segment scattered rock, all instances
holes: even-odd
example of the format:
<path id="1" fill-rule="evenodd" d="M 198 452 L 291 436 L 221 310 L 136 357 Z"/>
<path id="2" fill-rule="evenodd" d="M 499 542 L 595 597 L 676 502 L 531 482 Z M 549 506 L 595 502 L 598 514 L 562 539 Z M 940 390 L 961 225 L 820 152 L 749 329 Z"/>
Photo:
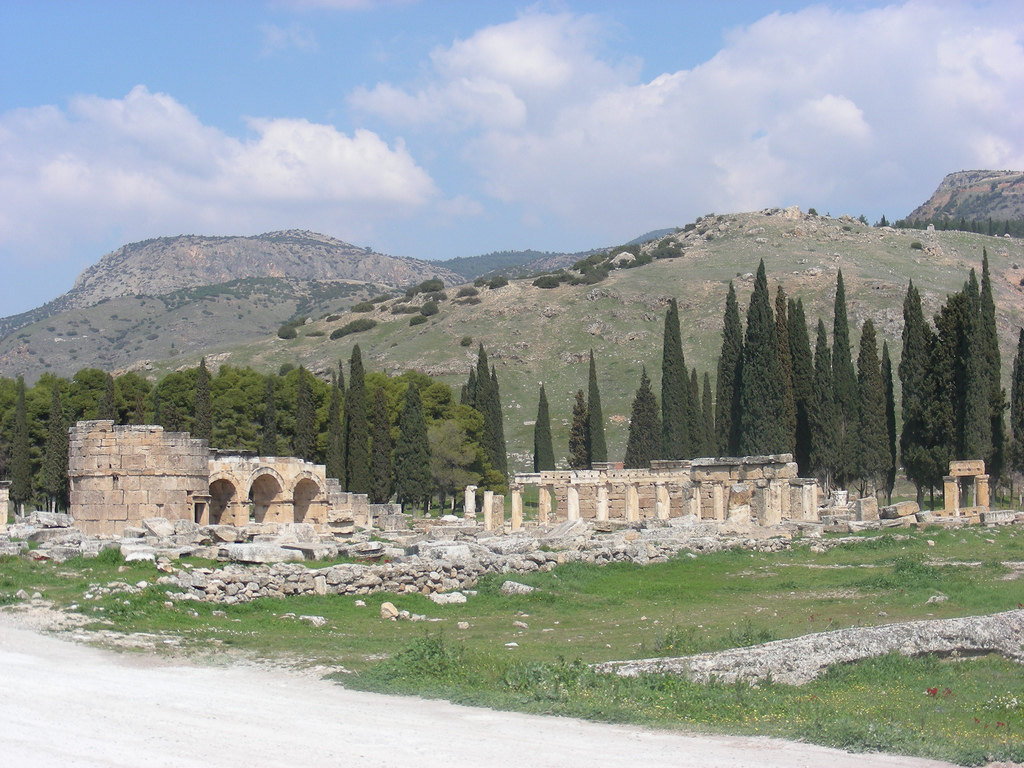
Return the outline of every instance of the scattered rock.
<path id="1" fill-rule="evenodd" d="M 509 580 L 503 583 L 500 589 L 501 594 L 508 596 L 515 595 L 525 595 L 534 592 L 536 588 L 534 587 L 517 582 Z"/>
<path id="2" fill-rule="evenodd" d="M 442 605 L 451 604 L 463 604 L 467 602 L 465 594 L 458 592 L 453 592 L 449 593 L 432 593 L 427 597 L 436 604 Z"/>
<path id="3" fill-rule="evenodd" d="M 315 627 L 321 627 L 327 625 L 327 620 L 325 617 L 316 615 L 301 615 L 297 618 L 301 621 L 305 621 Z"/>
<path id="4" fill-rule="evenodd" d="M 395 605 L 390 602 L 383 602 L 380 607 L 380 616 L 382 619 L 393 620 L 398 620 L 399 612 Z"/>

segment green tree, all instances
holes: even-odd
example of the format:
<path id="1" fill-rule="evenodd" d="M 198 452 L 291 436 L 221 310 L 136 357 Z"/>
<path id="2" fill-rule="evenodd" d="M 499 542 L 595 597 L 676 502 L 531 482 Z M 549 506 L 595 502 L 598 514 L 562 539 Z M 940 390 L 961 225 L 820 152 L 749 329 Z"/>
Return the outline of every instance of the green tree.
<path id="1" fill-rule="evenodd" d="M 591 348 L 589 362 L 588 391 L 587 409 L 588 413 L 588 425 L 587 429 L 590 461 L 591 465 L 596 462 L 607 462 L 607 448 L 605 436 L 600 396 L 597 379 L 595 360 L 593 351 Z"/>
<path id="2" fill-rule="evenodd" d="M 965 291 L 967 300 L 958 353 L 957 373 L 964 378 L 958 389 L 962 393 L 963 415 L 958 432 L 958 457 L 964 459 L 979 458 L 988 459 L 992 451 L 992 433 L 991 378 L 987 369 L 986 345 L 982 337 L 982 326 L 980 292 L 976 274 L 972 268 Z"/>
<path id="3" fill-rule="evenodd" d="M 837 415 L 838 437 L 837 443 L 838 457 L 835 479 L 841 487 L 846 487 L 848 482 L 857 473 L 857 433 L 858 417 L 856 412 L 857 404 L 857 380 L 853 365 L 843 277 L 840 269 L 837 276 L 836 293 L 834 308 L 833 343 L 832 354 L 833 378 Z"/>
<path id="4" fill-rule="evenodd" d="M 705 428 L 702 455 L 709 456 L 717 456 L 714 422 L 714 405 L 709 373 L 705 371 L 703 375 L 702 397 L 701 398 L 703 422 Z"/>
<path id="5" fill-rule="evenodd" d="M 213 429 L 212 420 L 212 407 L 210 383 L 210 375 L 203 356 L 200 363 L 197 375 L 193 405 L 193 418 L 191 434 L 195 438 L 211 441 Z"/>
<path id="6" fill-rule="evenodd" d="M 99 404 L 99 414 L 98 418 L 105 420 L 111 420 L 118 424 L 118 416 L 116 404 L 115 383 L 113 377 L 108 373 L 105 377 L 103 396 Z"/>
<path id="7" fill-rule="evenodd" d="M 856 445 L 858 449 L 857 456 L 857 477 L 876 490 L 883 484 L 891 462 L 888 444 L 888 435 L 885 410 L 885 393 L 877 347 L 877 341 L 873 321 L 868 318 L 862 327 L 857 364 L 858 376 L 858 424 Z M 861 493 L 865 490 L 862 484 Z"/>
<path id="8" fill-rule="evenodd" d="M 589 419 L 586 400 L 582 389 L 577 391 L 572 416 L 569 439 L 569 452 L 568 461 L 570 469 L 587 469 L 590 465 L 589 447 L 587 437 L 587 427 Z"/>
<path id="9" fill-rule="evenodd" d="M 1005 429 L 1003 413 L 1005 409 L 1005 392 L 1001 385 L 1001 361 L 995 312 L 995 304 L 992 289 L 987 250 L 983 249 L 982 277 L 980 299 L 980 322 L 978 343 L 983 371 L 982 376 L 987 382 L 990 417 L 991 452 L 986 456 L 986 471 L 991 475 L 993 488 L 997 485 L 1005 462 Z"/>
<path id="10" fill-rule="evenodd" d="M 439 504 L 443 510 L 447 507 L 446 501 L 451 498 L 453 507 L 459 491 L 464 490 L 466 486 L 475 482 L 479 476 L 471 469 L 476 457 L 475 447 L 464 429 L 454 420 L 446 419 L 429 426 L 427 432 L 430 456 L 429 460 L 432 480 L 439 498 Z"/>
<path id="11" fill-rule="evenodd" d="M 260 452 L 262 456 L 278 456 L 277 437 L 277 418 L 275 401 L 276 387 L 276 377 L 272 374 L 266 377 L 265 384 L 265 393 L 261 435 L 261 445 Z"/>
<path id="12" fill-rule="evenodd" d="M 392 462 L 393 443 L 391 435 L 391 427 L 390 412 L 384 390 L 379 388 L 374 391 L 371 424 L 371 448 L 370 465 L 371 483 L 369 493 L 371 503 L 386 503 L 394 493 L 394 476 Z"/>
<path id="13" fill-rule="evenodd" d="M 832 362 L 824 323 L 819 318 L 814 361 L 814 394 L 809 415 L 811 434 L 810 467 L 812 472 L 822 480 L 826 490 L 830 487 L 838 460 L 838 448 L 836 444 L 838 419 L 832 379 Z"/>
<path id="14" fill-rule="evenodd" d="M 75 373 L 70 384 L 66 403 L 69 413 L 69 422 L 74 423 L 81 420 L 92 420 L 100 418 L 99 404 L 103 398 L 107 383 L 107 374 L 98 368 L 84 368 Z"/>
<path id="15" fill-rule="evenodd" d="M 326 475 L 341 480 L 345 479 L 345 468 L 344 437 L 342 431 L 342 393 L 336 381 L 332 382 L 328 415 L 328 428 L 327 443 L 325 453 L 325 465 Z"/>
<path id="16" fill-rule="evenodd" d="M 790 344 L 789 333 L 788 305 L 786 295 L 781 285 L 778 285 L 776 295 L 775 306 L 776 340 L 781 372 L 782 394 L 782 412 L 787 442 L 787 452 L 795 454 L 796 444 L 796 412 L 792 353 Z"/>
<path id="17" fill-rule="evenodd" d="M 555 470 L 555 464 L 548 403 L 543 383 L 540 385 L 537 415 L 534 432 L 534 457 L 533 472 L 551 471 Z"/>
<path id="18" fill-rule="evenodd" d="M 794 458 L 798 465 L 801 476 L 809 476 L 810 471 L 811 432 L 809 418 L 814 392 L 814 365 L 802 299 L 794 302 L 791 298 L 788 309 L 788 334 L 792 361 L 794 404 L 796 411 L 796 424 Z"/>
<path id="19" fill-rule="evenodd" d="M 17 380 L 17 390 L 14 415 L 14 426 L 11 449 L 10 466 L 10 484 L 9 496 L 19 514 L 23 511 L 25 504 L 32 498 L 33 490 L 32 486 L 33 476 L 31 462 L 31 443 L 29 431 L 28 414 L 26 403 L 26 392 L 23 377 L 19 376 Z"/>
<path id="20" fill-rule="evenodd" d="M 360 348 L 357 343 L 353 348 L 350 361 L 349 386 L 345 404 L 348 430 L 345 436 L 346 453 L 346 490 L 355 493 L 368 493 L 370 485 L 369 427 L 367 417 L 365 378 Z"/>
<path id="21" fill-rule="evenodd" d="M 486 350 L 480 343 L 476 370 L 470 372 L 470 376 L 466 389 L 466 403 L 477 410 L 483 417 L 483 446 L 489 465 L 504 478 L 507 476 L 507 453 L 503 428 L 503 420 L 498 382 L 495 368 L 489 366 Z"/>
<path id="22" fill-rule="evenodd" d="M 296 399 L 295 422 L 295 428 L 293 446 L 295 456 L 307 461 L 313 461 L 315 457 L 316 435 L 316 417 L 309 371 L 300 365 L 298 375 Z"/>
<path id="23" fill-rule="evenodd" d="M 760 455 L 784 453 L 789 445 L 785 425 L 783 383 L 771 303 L 763 260 L 759 265 L 748 312 L 740 386 L 740 453 L 744 455 Z"/>
<path id="24" fill-rule="evenodd" d="M 1013 365 L 1011 384 L 1010 411 L 1010 422 L 1012 442 L 1010 453 L 1010 457 L 1013 468 L 1016 472 L 1024 474 L 1024 329 L 1020 329 L 1018 343 Z"/>
<path id="25" fill-rule="evenodd" d="M 688 428 L 693 419 L 687 367 L 682 349 L 678 305 L 673 297 L 666 313 L 663 341 L 661 396 L 662 414 L 662 456 L 667 459 L 683 459 L 692 457 L 692 440 Z"/>
<path id="26" fill-rule="evenodd" d="M 508 474 L 507 449 L 503 425 L 503 414 L 500 397 L 500 388 L 495 366 L 491 366 L 490 401 L 489 411 L 493 425 L 494 458 L 497 462 L 491 465 L 505 478 Z"/>
<path id="27" fill-rule="evenodd" d="M 657 401 L 651 387 L 645 366 L 643 367 L 639 386 L 633 401 L 624 464 L 625 468 L 649 468 L 651 460 L 658 458 L 660 449 L 661 433 Z"/>
<path id="28" fill-rule="evenodd" d="M 881 364 L 881 374 L 884 391 L 886 431 L 888 455 L 885 483 L 885 490 L 888 504 L 892 504 L 892 496 L 898 468 L 897 434 L 893 369 L 887 342 L 883 342 L 883 348 Z"/>
<path id="29" fill-rule="evenodd" d="M 717 452 L 721 455 L 737 455 L 739 451 L 739 383 L 741 379 L 743 332 L 735 290 L 732 282 L 730 282 L 726 302 L 723 327 L 723 341 L 717 369 L 715 425 L 717 444 Z"/>
<path id="30" fill-rule="evenodd" d="M 901 409 L 903 421 L 899 442 L 900 448 L 900 461 L 909 480 L 915 484 L 918 505 L 923 504 L 923 490 L 929 479 L 931 462 L 927 421 L 930 388 L 928 379 L 933 334 L 924 318 L 919 291 L 910 281 L 903 304 L 902 352 L 898 372 L 901 383 Z"/>
<path id="31" fill-rule="evenodd" d="M 68 509 L 68 429 L 61 401 L 59 388 L 56 381 L 52 386 L 52 395 L 49 416 L 47 423 L 47 434 L 42 471 L 42 486 L 49 500 L 50 508 L 54 511 Z"/>
<path id="32" fill-rule="evenodd" d="M 394 451 L 395 486 L 399 502 L 404 510 L 408 504 L 426 503 L 431 493 L 431 474 L 428 435 L 418 388 L 411 382 L 406 391 L 402 409 L 398 424 L 399 432 Z"/>

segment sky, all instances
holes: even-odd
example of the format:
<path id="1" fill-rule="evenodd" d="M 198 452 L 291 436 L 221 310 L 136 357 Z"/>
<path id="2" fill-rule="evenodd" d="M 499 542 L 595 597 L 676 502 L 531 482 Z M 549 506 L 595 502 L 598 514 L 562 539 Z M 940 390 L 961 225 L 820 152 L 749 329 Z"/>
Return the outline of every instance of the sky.
<path id="1" fill-rule="evenodd" d="M 81 271 L 124 243 L 176 234 L 247 235 L 283 229 L 308 229 L 393 255 L 437 259 L 519 249 L 574 251 L 620 243 L 654 229 L 684 225 L 701 215 L 797 205 L 828 213 L 900 218 L 929 197 L 947 172 L 966 169 L 1024 170 L 1024 4 L 1016 0 L 873 2 L 574 0 L 528 3 L 502 0 L 180 0 L 171 2 L 0 0 L 0 317 L 25 311 L 68 291 Z"/>

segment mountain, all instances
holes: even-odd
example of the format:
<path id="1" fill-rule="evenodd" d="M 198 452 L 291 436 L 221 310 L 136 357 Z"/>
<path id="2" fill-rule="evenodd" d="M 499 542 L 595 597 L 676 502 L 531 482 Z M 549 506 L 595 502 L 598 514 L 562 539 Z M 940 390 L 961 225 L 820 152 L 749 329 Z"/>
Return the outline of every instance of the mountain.
<path id="1" fill-rule="evenodd" d="M 955 172 L 947 175 L 930 198 L 906 217 L 907 222 L 949 219 L 956 222 L 962 218 L 968 221 L 1013 221 L 1024 219 L 1024 173 L 1013 171 L 972 170 Z"/>

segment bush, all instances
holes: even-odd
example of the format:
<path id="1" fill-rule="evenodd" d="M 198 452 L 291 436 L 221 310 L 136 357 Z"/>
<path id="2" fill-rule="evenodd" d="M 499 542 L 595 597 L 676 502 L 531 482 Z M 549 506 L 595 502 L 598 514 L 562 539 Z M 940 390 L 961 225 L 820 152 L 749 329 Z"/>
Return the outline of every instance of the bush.
<path id="1" fill-rule="evenodd" d="M 438 314 L 439 310 L 437 303 L 432 300 L 423 304 L 420 309 L 420 316 L 427 317 Z"/>
<path id="2" fill-rule="evenodd" d="M 424 298 L 428 301 L 442 302 L 447 300 L 448 298 L 447 294 L 443 291 L 436 291 L 424 295 Z"/>
<path id="3" fill-rule="evenodd" d="M 507 277 L 500 275 L 496 276 L 486 283 L 489 289 L 496 289 L 508 285 L 509 281 Z"/>
<path id="4" fill-rule="evenodd" d="M 415 326 L 427 322 L 427 317 L 423 315 L 418 315 L 411 318 L 409 324 L 411 326 Z"/>
<path id="5" fill-rule="evenodd" d="M 352 307 L 351 311 L 357 313 L 362 313 L 371 312 L 375 308 L 373 303 L 369 301 L 364 301 L 357 304 Z"/>
<path id="6" fill-rule="evenodd" d="M 325 335 L 325 331 L 317 329 L 319 330 L 312 330 L 304 334 L 307 337 L 321 337 Z"/>
<path id="7" fill-rule="evenodd" d="M 420 312 L 421 307 L 417 305 L 405 304 L 397 304 L 391 307 L 391 314 L 411 314 Z"/>
<path id="8" fill-rule="evenodd" d="M 287 323 L 279 327 L 277 334 L 279 338 L 287 340 L 294 339 L 297 337 L 296 327 L 289 323 Z"/>
<path id="9" fill-rule="evenodd" d="M 923 244 L 919 241 L 913 241 L 910 246 L 911 249 L 916 250 L 923 250 Z"/>
<path id="10" fill-rule="evenodd" d="M 405 293 L 406 298 L 411 298 L 419 293 L 432 293 L 442 291 L 444 287 L 443 281 L 437 278 L 422 281 L 419 285 L 408 288 Z"/>
<path id="11" fill-rule="evenodd" d="M 473 286 L 479 287 L 483 287 L 488 284 L 488 280 L 483 277 L 479 277 L 474 280 Z"/>
<path id="12" fill-rule="evenodd" d="M 814 207 L 810 207 L 808 210 L 808 214 L 812 216 L 818 216 L 818 213 Z"/>
<path id="13" fill-rule="evenodd" d="M 331 322 L 332 322 L 336 321 L 340 319 L 340 315 L 336 314 L 331 314 L 326 317 L 326 321 Z"/>
<path id="14" fill-rule="evenodd" d="M 467 286 L 460 288 L 457 294 L 457 298 L 469 297 L 478 295 L 479 291 L 475 288 L 470 286 Z"/>
<path id="15" fill-rule="evenodd" d="M 469 347 L 472 343 L 472 336 L 467 335 L 460 338 L 460 346 L 465 347 Z"/>
<path id="16" fill-rule="evenodd" d="M 279 368 L 278 375 L 283 377 L 292 370 L 294 369 L 294 364 L 285 362 Z"/>
<path id="17" fill-rule="evenodd" d="M 532 281 L 534 286 L 544 289 L 552 289 L 558 287 L 561 282 L 560 276 L 556 275 L 543 275 Z"/>
<path id="18" fill-rule="evenodd" d="M 456 303 L 466 305 L 475 305 L 480 304 L 482 300 L 478 297 L 469 297 L 457 300 Z"/>
<path id="19" fill-rule="evenodd" d="M 331 332 L 330 339 L 334 340 L 350 334 L 365 331 L 371 329 L 377 325 L 375 320 L 368 318 L 358 318 Z"/>

